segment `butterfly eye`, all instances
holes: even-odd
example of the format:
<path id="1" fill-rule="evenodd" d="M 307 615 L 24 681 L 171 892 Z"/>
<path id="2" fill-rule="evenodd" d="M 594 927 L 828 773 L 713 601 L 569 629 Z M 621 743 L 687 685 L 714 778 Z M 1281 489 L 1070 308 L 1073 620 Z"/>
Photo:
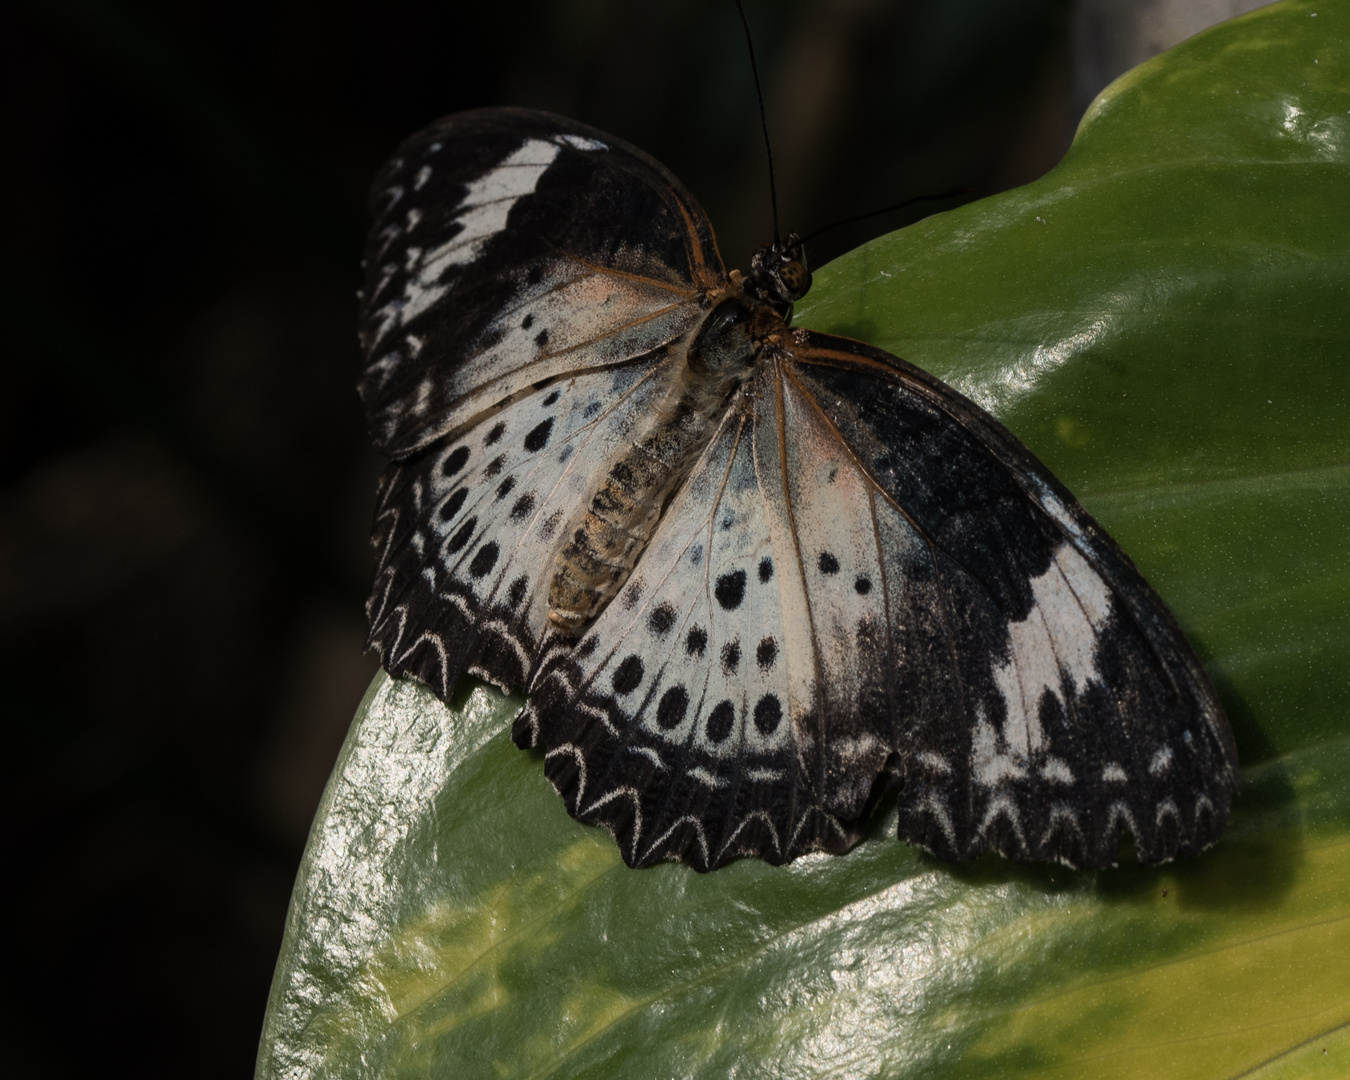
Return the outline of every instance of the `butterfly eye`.
<path id="1" fill-rule="evenodd" d="M 805 267 L 801 261 L 793 260 L 783 265 L 779 272 L 779 277 L 784 286 L 796 297 L 804 295 L 809 286 L 809 278 Z"/>

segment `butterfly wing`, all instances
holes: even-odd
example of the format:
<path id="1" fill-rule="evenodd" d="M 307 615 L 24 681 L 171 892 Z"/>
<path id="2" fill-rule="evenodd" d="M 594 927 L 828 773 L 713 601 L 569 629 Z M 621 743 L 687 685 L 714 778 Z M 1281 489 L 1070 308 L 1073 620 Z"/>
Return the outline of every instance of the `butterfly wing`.
<path id="1" fill-rule="evenodd" d="M 593 652 L 556 661 L 517 727 L 517 740 L 540 739 L 549 750 L 549 774 L 579 818 L 609 825 L 633 865 L 676 854 L 708 867 L 747 851 L 778 862 L 815 847 L 836 851 L 851 843 L 880 776 L 900 772 L 900 835 L 949 859 L 966 859 L 990 849 L 1020 860 L 1103 866 L 1117 861 L 1121 833 L 1133 833 L 1136 858 L 1147 864 L 1202 850 L 1221 834 L 1238 777 L 1232 736 L 1210 684 L 1162 603 L 1103 530 L 1006 429 L 954 390 L 889 354 L 840 338 L 795 330 L 782 350 L 766 350 L 749 395 L 731 417 L 741 426 L 732 467 L 707 455 L 681 499 L 710 513 L 665 520 L 640 568 L 643 586 L 623 616 L 607 610 L 593 629 Z M 655 628 L 705 625 L 710 655 L 715 640 L 774 641 L 771 680 L 737 695 L 680 649 L 676 634 L 663 654 Z M 759 606 L 739 625 L 718 605 L 719 586 L 732 574 Z M 735 725 L 727 740 L 751 751 L 720 757 L 709 735 L 722 700 L 733 701 Z M 771 695 L 779 706 L 771 740 L 758 739 L 755 709 Z M 660 657 L 629 695 L 630 657 Z M 678 725 L 663 724 L 662 707 L 672 696 L 689 704 Z M 691 562 L 700 542 L 711 555 L 701 576 Z"/>
<path id="2" fill-rule="evenodd" d="M 791 673 L 783 655 L 784 629 L 791 623 L 791 597 L 780 588 L 778 558 L 762 491 L 755 443 L 761 426 L 746 398 L 730 411 L 666 515 L 629 581 L 573 651 L 549 657 L 531 690 L 531 700 L 512 732 L 518 744 L 546 748 L 546 772 L 577 819 L 609 828 L 632 867 L 684 855 L 700 870 L 712 869 L 739 854 L 754 854 L 778 864 L 814 848 L 845 850 L 857 835 L 835 815 L 822 814 L 805 765 L 791 704 Z"/>
<path id="3" fill-rule="evenodd" d="M 798 331 L 778 372 L 779 422 L 787 440 L 786 514 L 800 548 L 827 716 L 840 728 L 887 739 L 903 763 L 900 834 L 948 858 L 968 858 L 990 848 L 1014 858 L 1099 866 L 1116 862 L 1121 830 L 1132 832 L 1136 857 L 1146 864 L 1197 852 L 1219 838 L 1237 785 L 1236 753 L 1230 729 L 1207 677 L 1163 604 L 1119 548 L 1051 474 L 996 420 L 941 382 L 883 352 L 843 339 Z M 853 489 L 845 499 L 828 494 L 847 474 Z M 846 503 L 867 511 L 828 513 Z M 889 723 L 876 732 L 879 704 Z M 864 579 L 879 586 L 859 596 Z"/>
<path id="4" fill-rule="evenodd" d="M 591 484 L 655 411 L 682 338 L 701 318 L 703 293 L 725 281 L 713 234 L 697 202 L 664 167 L 634 147 L 573 121 L 525 110 L 495 109 L 452 115 L 407 141 L 376 182 L 360 330 L 366 360 L 359 386 L 375 446 L 394 460 L 379 487 L 375 531 L 380 564 L 370 605 L 371 638 L 389 672 L 421 678 L 447 697 L 459 675 L 469 670 L 511 689 L 522 687 L 546 630 L 546 591 L 559 529 L 588 498 Z"/>
<path id="5" fill-rule="evenodd" d="M 630 361 L 681 335 L 697 316 L 697 300 L 725 279 L 711 228 L 696 201 L 670 172 L 643 152 L 592 128 L 563 118 L 523 109 L 487 109 L 451 115 L 409 139 L 377 178 L 372 193 L 373 224 L 367 244 L 361 323 L 365 361 L 359 387 L 376 449 L 398 459 L 477 419 L 531 385 L 580 370 Z"/>

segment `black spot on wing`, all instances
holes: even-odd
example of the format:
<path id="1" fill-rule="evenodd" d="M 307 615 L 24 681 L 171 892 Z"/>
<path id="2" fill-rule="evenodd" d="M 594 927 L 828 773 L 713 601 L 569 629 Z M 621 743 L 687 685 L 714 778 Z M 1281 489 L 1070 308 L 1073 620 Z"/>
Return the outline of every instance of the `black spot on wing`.
<path id="1" fill-rule="evenodd" d="M 723 700 L 715 706 L 708 716 L 705 725 L 706 734 L 710 741 L 717 743 L 723 742 L 731 733 L 735 719 L 735 709 L 733 703 L 729 700 Z"/>
<path id="2" fill-rule="evenodd" d="M 819 558 L 818 564 L 821 572 L 828 575 L 833 575 L 839 571 L 840 565 L 836 557 L 831 552 L 821 552 Z"/>
<path id="3" fill-rule="evenodd" d="M 782 715 L 781 703 L 775 694 L 766 694 L 759 699 L 754 708 L 754 722 L 757 729 L 761 734 L 767 736 L 773 733 L 779 725 Z"/>
<path id="4" fill-rule="evenodd" d="M 506 426 L 504 422 L 500 421 L 489 430 L 484 440 L 484 445 L 489 446 L 493 445 L 499 441 L 504 433 Z"/>
<path id="5" fill-rule="evenodd" d="M 767 583 L 773 576 L 774 569 L 772 559 L 766 556 L 761 559 L 758 568 L 758 575 L 761 583 Z"/>
<path id="6" fill-rule="evenodd" d="M 532 314 L 526 314 L 520 324 L 522 329 L 528 330 L 533 324 L 534 319 Z"/>
<path id="7" fill-rule="evenodd" d="M 855 580 L 854 586 L 855 590 L 858 595 L 867 595 L 871 590 L 872 584 L 869 578 L 865 576 L 858 576 Z"/>
<path id="8" fill-rule="evenodd" d="M 720 575 L 717 579 L 714 590 L 714 595 L 723 609 L 728 610 L 733 610 L 739 607 L 744 598 L 746 583 L 746 574 L 744 570 L 739 570 Z"/>
<path id="9" fill-rule="evenodd" d="M 623 695 L 630 693 L 641 683 L 644 673 L 644 666 L 640 658 L 633 654 L 629 654 L 616 668 L 612 677 L 612 686 L 616 693 Z"/>
<path id="10" fill-rule="evenodd" d="M 555 511 L 540 524 L 539 537 L 545 541 L 551 540 L 564 520 L 565 514 L 561 509 Z"/>
<path id="11" fill-rule="evenodd" d="M 772 668 L 777 655 L 777 647 L 776 640 L 771 636 L 766 636 L 760 642 L 756 650 L 756 660 L 760 669 L 766 671 Z"/>
<path id="12" fill-rule="evenodd" d="M 662 729 L 669 730 L 679 726 L 683 721 L 687 712 L 689 701 L 688 693 L 682 685 L 677 684 L 668 688 L 662 696 L 658 705 L 657 714 L 657 723 Z"/>
<path id="13" fill-rule="evenodd" d="M 531 492 L 520 496 L 513 505 L 509 515 L 510 521 L 519 522 L 528 517 L 535 507 L 535 497 Z"/>
<path id="14" fill-rule="evenodd" d="M 445 460 L 442 466 L 442 475 L 448 478 L 455 475 L 464 467 L 469 457 L 470 452 L 468 446 L 460 446 L 455 449 Z"/>
<path id="15" fill-rule="evenodd" d="M 477 525 L 477 520 L 476 517 L 467 520 L 451 537 L 446 544 L 446 550 L 451 553 L 456 553 L 466 546 L 471 538 Z"/>
<path id="16" fill-rule="evenodd" d="M 468 495 L 468 488 L 462 487 L 454 492 L 442 505 L 438 511 L 438 515 L 442 521 L 449 521 L 456 517 L 463 505 Z"/>
<path id="17" fill-rule="evenodd" d="M 555 389 L 544 399 L 543 404 L 545 407 L 554 405 L 560 399 L 560 391 Z"/>
<path id="18" fill-rule="evenodd" d="M 507 497 L 514 488 L 516 482 L 514 477 L 508 476 L 498 487 L 496 491 L 496 499 L 499 501 Z"/>
<path id="19" fill-rule="evenodd" d="M 724 645 L 721 654 L 721 662 L 723 670 L 726 674 L 731 675 L 735 673 L 738 667 L 741 655 L 740 641 L 736 639 Z"/>
<path id="20" fill-rule="evenodd" d="M 501 455 L 492 460 L 486 467 L 484 471 L 485 478 L 492 479 L 499 475 L 505 463 L 505 456 Z"/>
<path id="21" fill-rule="evenodd" d="M 482 578 L 495 566 L 499 553 L 498 545 L 494 542 L 489 542 L 476 552 L 469 566 L 469 573 L 476 578 Z"/>
<path id="22" fill-rule="evenodd" d="M 534 427 L 526 436 L 524 442 L 524 448 L 529 452 L 534 453 L 546 447 L 550 437 L 554 422 L 553 417 L 549 417 Z"/>
<path id="23" fill-rule="evenodd" d="M 677 614 L 674 608 L 669 603 L 661 603 L 649 615 L 648 624 L 653 633 L 659 636 L 664 636 L 670 629 L 676 620 Z"/>
<path id="24" fill-rule="evenodd" d="M 706 630 L 700 626 L 693 626 L 687 634 L 685 645 L 687 656 L 702 656 L 706 650 L 707 638 Z"/>
<path id="25" fill-rule="evenodd" d="M 522 575 L 513 581 L 508 591 L 507 598 L 508 606 L 512 609 L 518 608 L 528 592 L 529 580 L 527 576 Z"/>

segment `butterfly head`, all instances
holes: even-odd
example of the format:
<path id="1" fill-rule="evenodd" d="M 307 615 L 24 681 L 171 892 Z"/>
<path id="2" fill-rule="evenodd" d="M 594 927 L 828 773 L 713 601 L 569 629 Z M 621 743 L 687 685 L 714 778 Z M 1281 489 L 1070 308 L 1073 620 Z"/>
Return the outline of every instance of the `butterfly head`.
<path id="1" fill-rule="evenodd" d="M 767 245 L 756 251 L 751 260 L 749 273 L 745 277 L 746 292 L 779 310 L 785 316 L 793 303 L 803 297 L 809 290 L 812 280 L 802 240 L 794 233 L 788 236 L 785 242 Z"/>

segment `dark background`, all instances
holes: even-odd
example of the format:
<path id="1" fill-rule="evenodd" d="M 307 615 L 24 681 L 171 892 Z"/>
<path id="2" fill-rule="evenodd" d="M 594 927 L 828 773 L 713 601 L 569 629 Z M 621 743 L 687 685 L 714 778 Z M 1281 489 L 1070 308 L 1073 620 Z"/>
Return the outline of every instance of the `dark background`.
<path id="1" fill-rule="evenodd" d="M 564 112 L 628 139 L 664 160 L 704 202 L 732 267 L 771 234 L 761 138 L 742 33 L 730 0 L 537 0 L 495 3 L 34 0 L 0 9 L 3 277 L 0 283 L 0 692 L 3 702 L 4 969 L 0 1065 L 6 1076 L 248 1076 L 296 866 L 321 788 L 376 661 L 363 654 L 363 604 L 373 565 L 366 538 L 379 462 L 366 444 L 354 385 L 359 359 L 354 332 L 367 184 L 400 139 L 445 112 L 514 103 Z M 1083 73 L 1084 22 L 1066 0 L 751 0 L 776 156 L 784 227 L 802 230 L 917 194 L 970 185 L 974 198 L 1036 178 L 1060 157 L 1085 100 L 1116 70 Z M 919 210 L 832 233 L 811 253 L 817 262 L 918 216 Z"/>

